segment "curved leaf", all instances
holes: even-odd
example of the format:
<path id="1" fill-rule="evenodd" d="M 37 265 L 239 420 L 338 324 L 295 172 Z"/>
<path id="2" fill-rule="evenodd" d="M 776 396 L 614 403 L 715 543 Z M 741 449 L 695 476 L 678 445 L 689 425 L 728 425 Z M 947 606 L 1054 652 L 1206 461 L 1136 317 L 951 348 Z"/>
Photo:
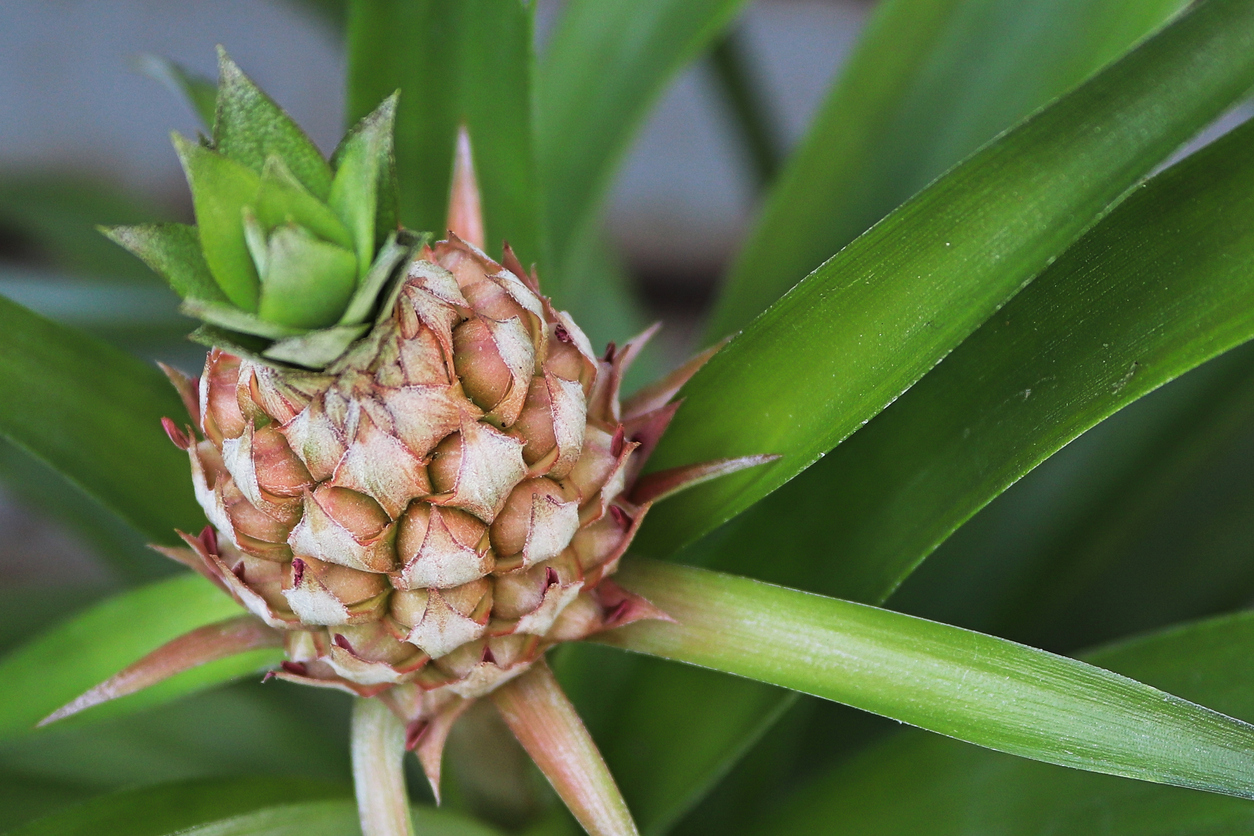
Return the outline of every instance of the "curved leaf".
<path id="1" fill-rule="evenodd" d="M 642 622 L 603 634 L 602 641 L 631 650 L 717 669 L 819 696 L 986 747 L 1050 763 L 1254 799 L 1254 727 L 1094 666 L 993 637 L 868 606 L 827 598 L 699 569 L 638 559 L 622 568 L 621 582 L 670 614 L 676 622 Z"/>
<path id="2" fill-rule="evenodd" d="M 741 328 L 815 268 L 921 188 L 998 133 L 1091 74 L 1184 6 L 1182 0 L 1118 0 L 1006 2 L 1002 0 L 894 0 L 879 4 L 860 41 L 767 202 L 760 219 L 733 266 L 708 328 L 714 338 Z"/>
<path id="3" fill-rule="evenodd" d="M 46 462 L 84 491 L 157 542 L 173 542 L 175 527 L 194 531 L 203 526 L 203 514 L 195 503 L 185 455 L 169 443 L 160 426 L 160 418 L 184 416 L 185 407 L 161 372 L 105 343 L 42 318 L 5 299 L 0 299 L 0 433 Z"/>
<path id="4" fill-rule="evenodd" d="M 1139 632 L 1239 608 L 1254 595 L 1254 565 L 1250 560 L 1249 524 L 1254 518 L 1254 485 L 1248 477 L 1254 458 L 1254 343 L 1247 343 L 1160 389 L 1098 425 L 1037 468 L 960 528 L 893 593 L 893 609 L 1064 653 Z"/>
<path id="5" fill-rule="evenodd" d="M 650 463 L 657 470 L 703 460 L 766 453 L 783 454 L 783 460 L 695 488 L 656 509 L 641 536 L 655 549 L 676 547 L 741 511 L 800 472 L 901 394 L 1125 195 L 1154 164 L 1254 84 L 1254 4 L 1246 0 L 1213 0 L 1195 7 L 1137 49 L 959 166 L 813 273 L 704 367 L 686 387 L 684 403 Z"/>
<path id="6" fill-rule="evenodd" d="M 540 192 L 532 148 L 532 4 L 511 0 L 355 0 L 350 4 L 348 28 L 349 76 L 348 119 L 358 119 L 399 88 L 395 146 L 402 223 L 413 229 L 444 233 L 456 132 L 462 120 L 470 128 L 478 180 L 482 187 L 488 250 L 499 256 L 502 239 L 508 239 L 525 263 L 544 261 Z"/>
<path id="7" fill-rule="evenodd" d="M 916 732 L 904 732 L 822 776 L 774 809 L 770 820 L 749 831 L 782 836 L 826 832 L 838 822 L 841 829 L 871 836 L 916 832 L 947 836 L 977 832 L 989 836 L 1022 836 L 1090 832 L 1099 821 L 1102 833 L 1112 836 L 1209 836 L 1254 830 L 1254 806 L 1245 801 L 1063 769 L 1017 759 Z M 1254 678 L 1247 660 L 1254 643 L 1254 614 L 1244 613 L 1151 635 L 1085 655 L 1088 660 L 1238 716 L 1254 719 Z"/>
<path id="8" fill-rule="evenodd" d="M 1087 429 L 1171 379 L 1254 336 L 1254 122 L 1161 174 L 1120 206 L 894 404 L 810 470 L 737 522 L 719 566 L 856 600 L 878 602 L 963 522 L 1022 476 Z M 760 557 L 766 548 L 785 548 L 799 557 L 762 567 Z"/>
<path id="9" fill-rule="evenodd" d="M 277 804 L 340 798 L 351 794 L 346 786 L 291 777 L 248 776 L 225 779 L 198 780 L 124 791 L 94 799 L 81 805 L 44 818 L 11 832 L 9 836 L 155 836 L 165 836 L 210 821 L 257 810 Z"/>
<path id="10" fill-rule="evenodd" d="M 133 787 L 233 774 L 287 775 L 297 767 L 303 777 L 349 783 L 347 698 L 341 694 L 275 682 L 263 684 L 256 679 L 197 694 L 173 703 L 87 725 L 66 725 L 35 736 L 0 742 L 0 771 L 79 788 L 81 798 Z"/>
<path id="11" fill-rule="evenodd" d="M 360 833 L 356 808 L 347 801 L 326 801 L 273 807 L 180 831 L 177 836 L 347 836 Z M 497 832 L 482 824 L 453 812 L 428 808 L 414 808 L 413 813 L 415 836 L 491 836 Z"/>
<path id="12" fill-rule="evenodd" d="M 31 732 L 39 720 L 165 643 L 189 631 L 242 613 L 239 605 L 200 576 L 184 575 L 113 597 L 47 631 L 0 659 L 0 681 L 7 683 L 0 695 L 0 739 Z M 165 702 L 191 692 L 250 674 L 276 664 L 282 657 L 282 650 L 270 649 L 246 653 L 185 672 L 147 690 L 86 711 L 82 718 L 101 718 Z"/>
<path id="13" fill-rule="evenodd" d="M 599 208 L 616 168 L 644 114 L 681 67 L 699 54 L 722 31 L 744 4 L 744 0 L 637 0 L 631 3 L 606 3 L 599 0 L 573 0 L 565 5 L 539 65 L 537 83 L 536 150 L 547 199 L 547 216 L 557 273 L 545 283 L 563 305 L 569 305 L 566 294 L 577 295 L 588 278 L 566 265 L 572 252 L 587 246 L 586 236 L 596 236 L 601 215 Z"/>

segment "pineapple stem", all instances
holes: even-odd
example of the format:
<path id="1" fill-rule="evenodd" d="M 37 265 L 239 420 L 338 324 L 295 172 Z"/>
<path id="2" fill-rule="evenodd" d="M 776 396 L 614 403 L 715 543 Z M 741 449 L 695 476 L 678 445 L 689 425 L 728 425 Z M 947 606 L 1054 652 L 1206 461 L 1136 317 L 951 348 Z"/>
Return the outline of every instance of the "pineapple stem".
<path id="1" fill-rule="evenodd" d="M 379 699 L 357 698 L 354 705 L 351 730 L 351 748 L 354 783 L 363 836 L 414 836 L 403 769 L 403 758 L 405 751 L 405 726 Z"/>
<path id="2" fill-rule="evenodd" d="M 493 692 L 491 698 L 511 730 L 585 830 L 592 836 L 638 836 L 638 831 L 625 802 L 592 738 L 544 660 L 540 659 L 525 673 Z"/>

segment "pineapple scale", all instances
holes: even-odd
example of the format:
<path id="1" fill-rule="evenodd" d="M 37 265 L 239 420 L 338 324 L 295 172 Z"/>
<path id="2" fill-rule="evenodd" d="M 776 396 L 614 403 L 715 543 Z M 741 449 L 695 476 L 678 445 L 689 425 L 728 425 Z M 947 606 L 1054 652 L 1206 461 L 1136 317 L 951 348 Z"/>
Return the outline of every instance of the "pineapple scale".
<path id="1" fill-rule="evenodd" d="M 279 676 L 369 694 L 410 682 L 423 693 L 445 688 L 460 697 L 480 696 L 519 673 L 555 642 L 581 637 L 608 619 L 596 585 L 614 569 L 643 512 L 621 496 L 627 465 L 638 444 L 623 439 L 612 357 L 600 361 L 569 316 L 552 308 L 530 280 L 452 236 L 421 253 L 409 266 L 391 313 L 322 373 L 275 367 L 213 349 L 198 385 L 201 439 L 189 448 L 196 495 L 218 536 L 187 539 L 219 583 L 266 623 L 284 630 L 289 660 Z"/>

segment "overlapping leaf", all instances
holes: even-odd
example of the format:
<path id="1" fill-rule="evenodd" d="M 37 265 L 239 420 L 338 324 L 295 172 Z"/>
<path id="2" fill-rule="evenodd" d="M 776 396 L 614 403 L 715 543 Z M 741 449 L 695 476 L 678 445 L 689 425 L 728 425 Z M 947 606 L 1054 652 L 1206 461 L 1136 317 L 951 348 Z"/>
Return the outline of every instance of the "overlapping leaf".
<path id="1" fill-rule="evenodd" d="M 457 125 L 465 121 L 470 130 L 483 202 L 488 250 L 499 255 L 502 239 L 508 239 L 525 263 L 545 261 L 540 195 L 532 139 L 532 5 L 516 0 L 358 0 L 350 5 L 348 28 L 349 70 L 348 108 L 350 121 L 358 119 L 399 88 L 401 95 L 397 113 L 395 149 L 402 223 L 411 229 L 444 232 Z"/>
<path id="2" fill-rule="evenodd" d="M 860 41 L 813 121 L 802 146 L 795 152 L 735 264 L 708 328 L 713 340 L 742 327 L 816 267 L 937 176 L 992 137 L 1092 73 L 1185 5 L 1179 0 L 1071 2 L 1067 0 L 1035 0 L 1029 3 L 994 0 L 892 0 L 878 5 Z"/>
<path id="3" fill-rule="evenodd" d="M 1254 127 L 1250 124 L 1156 178 L 1077 244 L 883 414 L 737 525 L 724 566 L 856 600 L 879 601 L 949 534 L 1009 485 L 1089 427 L 1172 378 L 1254 335 Z M 768 543 L 804 557 L 764 567 L 758 557 Z"/>
<path id="4" fill-rule="evenodd" d="M 185 456 L 166 440 L 159 421 L 166 415 L 178 420 L 187 412 L 162 372 L 98 340 L 46 320 L 5 299 L 0 299 L 0 433 L 45 461 L 76 485 L 156 542 L 173 542 L 175 527 L 199 531 L 204 519 L 194 501 Z"/>
<path id="5" fill-rule="evenodd" d="M 1022 836 L 1091 831 L 1095 825 L 1113 836 L 1193 836 L 1248 832 L 1254 825 L 1254 806 L 1246 801 L 1074 771 L 1008 757 L 928 735 L 907 731 L 855 758 L 794 795 L 750 832 L 779 835 L 825 832 L 836 826 L 869 836 L 921 832 L 946 836 L 976 832 L 998 836 Z M 1254 618 L 1245 613 L 1168 631 L 1085 655 L 1088 660 L 1236 715 L 1254 719 L 1254 686 L 1247 661 L 1254 639 Z"/>
<path id="6" fill-rule="evenodd" d="M 597 235 L 601 205 L 616 166 L 648 109 L 680 68 L 699 54 L 735 16 L 745 0 L 641 0 L 628 4 L 606 3 L 595 0 L 575 0 L 566 4 L 544 54 L 538 73 L 536 124 L 537 155 L 547 194 L 547 215 L 557 272 L 548 282 L 559 302 L 567 306 L 566 295 L 579 296 L 588 280 L 566 260 L 586 245 L 585 237 Z"/>
<path id="7" fill-rule="evenodd" d="M 642 534 L 655 551 L 689 540 L 740 511 L 790 479 L 895 399 L 1116 203 L 1162 157 L 1254 84 L 1254 4 L 1241 0 L 1214 0 L 1193 9 L 1128 55 L 955 169 L 812 274 L 707 365 L 685 389 L 686 399 L 650 466 L 662 468 L 697 460 L 769 452 L 783 455 L 780 461 L 698 487 L 659 507 Z"/>
<path id="8" fill-rule="evenodd" d="M 773 586 L 734 576 L 640 559 L 622 569 L 622 583 L 670 613 L 675 622 L 643 622 L 603 634 L 601 640 L 628 649 L 724 671 L 833 700 L 989 748 L 1055 764 L 1254 799 L 1254 727 L 1097 667 L 993 637 L 889 611 Z"/>
<path id="9" fill-rule="evenodd" d="M 36 723 L 69 701 L 171 639 L 200 626 L 239 615 L 242 609 L 231 599 L 198 575 L 185 574 L 114 597 L 32 639 L 0 660 L 0 676 L 8 685 L 0 695 L 0 737 L 11 737 L 31 732 Z M 84 712 L 84 718 L 98 718 L 158 704 L 182 695 L 264 669 L 282 659 L 280 650 L 267 650 L 248 653 L 188 671 L 149 689 Z"/>

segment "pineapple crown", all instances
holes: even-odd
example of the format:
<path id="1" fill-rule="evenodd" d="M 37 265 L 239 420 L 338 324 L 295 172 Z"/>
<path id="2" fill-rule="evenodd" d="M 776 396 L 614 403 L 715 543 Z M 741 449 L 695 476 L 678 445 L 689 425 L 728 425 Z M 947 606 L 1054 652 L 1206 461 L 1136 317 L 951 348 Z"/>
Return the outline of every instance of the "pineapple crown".
<path id="1" fill-rule="evenodd" d="M 150 265 L 183 299 L 182 312 L 203 322 L 191 339 L 274 363 L 322 369 L 370 328 L 411 255 L 426 238 L 398 227 L 392 136 L 397 97 L 394 93 L 348 132 L 328 161 L 291 117 L 253 83 L 219 46 L 219 79 L 212 136 L 193 142 L 175 133 L 171 136 L 191 189 L 197 226 L 172 223 L 107 228 L 101 231 Z"/>

